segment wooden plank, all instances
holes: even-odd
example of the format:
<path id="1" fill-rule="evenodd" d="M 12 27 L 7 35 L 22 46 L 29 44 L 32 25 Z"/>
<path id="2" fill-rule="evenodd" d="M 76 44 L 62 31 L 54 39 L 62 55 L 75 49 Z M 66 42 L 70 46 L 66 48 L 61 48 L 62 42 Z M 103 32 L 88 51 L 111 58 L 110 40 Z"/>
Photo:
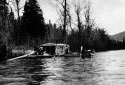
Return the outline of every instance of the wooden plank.
<path id="1" fill-rule="evenodd" d="M 22 58 L 26 57 L 30 55 L 34 54 L 35 51 L 32 52 L 28 54 L 25 54 L 25 55 L 14 58 L 6 60 L 9 61 L 10 61 Z"/>

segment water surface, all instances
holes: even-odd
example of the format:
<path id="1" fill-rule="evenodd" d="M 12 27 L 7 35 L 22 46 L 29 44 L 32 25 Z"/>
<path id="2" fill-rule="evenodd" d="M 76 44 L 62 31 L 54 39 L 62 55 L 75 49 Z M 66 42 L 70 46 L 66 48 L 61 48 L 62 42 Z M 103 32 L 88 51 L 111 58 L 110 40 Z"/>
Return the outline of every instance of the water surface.
<path id="1" fill-rule="evenodd" d="M 3 63 L 0 64 L 0 85 L 125 85 L 125 50 L 120 50 L 118 51 L 111 51 L 95 53 L 92 57 L 93 58 L 88 58 L 82 59 L 78 57 L 71 58 L 58 57 L 52 58 L 26 59 L 21 59 L 10 61 Z"/>

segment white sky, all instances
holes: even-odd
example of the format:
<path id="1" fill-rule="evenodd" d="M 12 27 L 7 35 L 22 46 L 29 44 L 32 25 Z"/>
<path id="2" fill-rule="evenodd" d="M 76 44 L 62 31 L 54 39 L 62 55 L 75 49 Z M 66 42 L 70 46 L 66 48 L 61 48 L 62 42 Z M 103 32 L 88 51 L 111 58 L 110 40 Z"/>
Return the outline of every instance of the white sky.
<path id="1" fill-rule="evenodd" d="M 104 30 L 108 31 L 106 32 L 111 35 L 114 34 L 121 32 L 121 31 L 125 31 L 125 0 L 92 0 L 92 15 L 95 20 L 95 22 L 101 27 L 106 29 Z M 38 0 L 40 3 L 40 5 L 43 11 L 44 15 L 46 21 L 48 22 L 48 20 L 51 20 L 51 22 L 56 22 L 57 18 L 56 8 L 48 3 L 44 0 Z"/>

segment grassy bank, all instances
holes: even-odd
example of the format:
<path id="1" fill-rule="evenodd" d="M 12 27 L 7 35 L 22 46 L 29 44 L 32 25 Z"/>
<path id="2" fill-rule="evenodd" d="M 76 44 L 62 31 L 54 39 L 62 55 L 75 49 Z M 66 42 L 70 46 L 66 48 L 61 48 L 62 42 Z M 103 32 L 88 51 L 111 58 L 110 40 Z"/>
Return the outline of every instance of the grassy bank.
<path id="1" fill-rule="evenodd" d="M 10 58 L 8 59 L 20 56 L 27 54 L 28 54 L 33 51 L 33 48 L 29 48 L 26 46 L 16 46 L 12 48 L 11 48 L 8 53 L 8 57 L 6 58 Z"/>

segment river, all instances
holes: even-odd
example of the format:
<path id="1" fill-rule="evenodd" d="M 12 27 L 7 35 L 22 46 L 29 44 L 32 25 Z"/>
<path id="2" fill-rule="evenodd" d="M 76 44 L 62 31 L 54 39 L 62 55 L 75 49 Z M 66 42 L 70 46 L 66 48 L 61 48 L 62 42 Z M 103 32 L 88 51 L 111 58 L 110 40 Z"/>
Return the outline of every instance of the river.
<path id="1" fill-rule="evenodd" d="M 62 57 L 48 58 L 28 59 L 24 58 L 6 62 L 0 64 L 0 85 L 125 85 L 125 50 L 117 50 L 119 51 L 114 51 L 100 52 L 96 53 L 90 58 L 89 58 L 82 59 L 78 57 L 70 58 L 72 57 L 66 58 Z"/>

